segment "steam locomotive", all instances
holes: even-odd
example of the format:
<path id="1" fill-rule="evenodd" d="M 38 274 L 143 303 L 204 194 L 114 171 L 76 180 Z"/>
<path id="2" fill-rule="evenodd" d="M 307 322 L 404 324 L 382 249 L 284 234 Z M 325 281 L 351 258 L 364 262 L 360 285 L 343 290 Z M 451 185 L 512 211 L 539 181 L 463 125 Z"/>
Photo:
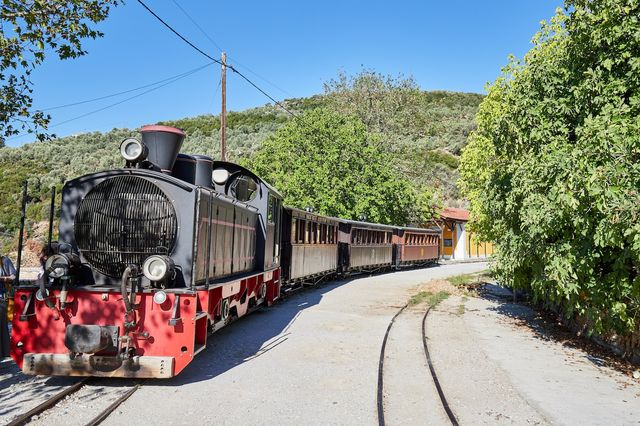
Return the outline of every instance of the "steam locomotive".
<path id="1" fill-rule="evenodd" d="M 262 306 L 270 306 L 289 290 L 347 274 L 429 264 L 439 259 L 440 231 L 432 229 L 398 227 L 334 218 L 283 206 L 283 199 L 276 189 L 242 166 L 199 155 L 179 154 L 185 132 L 169 126 L 146 126 L 141 129 L 141 139 L 127 138 L 119 146 L 126 167 L 86 175 L 67 182 L 63 189 L 58 242 L 46 262 L 44 276 L 37 284 L 19 286 L 15 291 L 11 354 L 24 373 L 34 375 L 170 378 L 180 373 L 206 345 L 210 334 Z"/>

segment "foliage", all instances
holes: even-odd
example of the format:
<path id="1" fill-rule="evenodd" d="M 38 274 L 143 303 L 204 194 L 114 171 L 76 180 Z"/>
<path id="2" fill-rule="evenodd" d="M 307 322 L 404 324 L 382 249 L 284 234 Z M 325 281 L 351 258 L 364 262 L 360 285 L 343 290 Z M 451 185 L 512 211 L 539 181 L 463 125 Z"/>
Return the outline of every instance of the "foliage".
<path id="1" fill-rule="evenodd" d="M 83 39 L 99 37 L 103 34 L 89 26 L 107 18 L 111 6 L 119 4 L 119 0 L 73 0 L 59 1 L 37 0 L 30 1 L 16 0 L 4 0 L 0 6 L 2 23 L 0 30 L 0 147 L 4 145 L 5 138 L 23 131 L 35 134 L 40 141 L 48 136 L 43 133 L 49 123 L 50 117 L 41 111 L 32 111 L 32 84 L 30 77 L 32 70 L 42 63 L 48 50 L 53 50 L 60 59 L 76 58 L 85 55 L 82 45 Z"/>
<path id="2" fill-rule="evenodd" d="M 395 167 L 393 173 L 405 176 L 411 182 L 418 207 L 410 212 L 409 222 L 419 223 L 441 205 L 441 198 L 452 204 L 458 195 L 455 183 L 457 172 L 454 166 L 457 161 L 456 147 L 465 142 L 465 135 L 474 126 L 471 119 L 482 96 L 473 94 L 441 92 L 421 92 L 421 107 L 413 109 L 424 116 L 421 125 L 405 122 L 410 135 L 376 134 L 379 148 L 395 157 L 390 163 Z M 17 220 L 19 213 L 20 180 L 29 175 L 31 200 L 28 219 L 35 222 L 47 219 L 50 187 L 55 185 L 59 190 L 64 182 L 80 175 L 123 165 L 117 148 L 122 139 L 129 136 L 139 137 L 137 129 L 115 129 L 106 133 L 93 132 L 36 143 L 26 144 L 19 148 L 0 148 L 0 247 L 15 247 L 17 239 Z M 227 153 L 231 161 L 248 161 L 260 147 L 262 143 L 290 120 L 290 116 L 275 106 L 266 106 L 228 114 Z M 185 129 L 187 137 L 182 148 L 183 152 L 219 157 L 219 118 L 211 114 L 162 122 Z M 299 113 L 319 107 L 336 111 L 333 102 L 325 95 L 316 95 L 308 98 L 290 99 L 284 102 L 287 108 Z M 428 126 L 430 136 L 421 136 L 420 125 Z M 8 179 L 10 175 L 20 177 Z"/>
<path id="3" fill-rule="evenodd" d="M 366 129 L 363 123 L 355 117 L 340 115 L 320 108 L 305 113 L 292 120 L 265 141 L 255 155 L 244 164 L 277 188 L 284 195 L 286 204 L 300 208 L 311 206 L 317 213 L 356 220 L 362 215 L 372 222 L 392 224 L 408 223 L 416 198 L 409 182 L 394 173 L 390 155 L 379 148 L 379 142 Z"/>
<path id="4" fill-rule="evenodd" d="M 387 76 L 368 70 L 351 77 L 342 73 L 325 84 L 326 108 L 342 114 L 358 116 L 366 125 L 369 131 L 379 136 L 381 147 L 391 153 L 395 159 L 394 163 L 400 174 L 407 176 L 418 190 L 430 193 L 448 204 L 459 204 L 455 201 L 460 198 L 456 185 L 458 156 L 474 126 L 472 119 L 482 98 L 479 94 L 455 93 L 439 91 L 427 92 L 420 90 L 413 78 Z"/>
<path id="5" fill-rule="evenodd" d="M 533 38 L 534 46 L 522 61 L 511 60 L 500 77 L 490 87 L 477 115 L 478 126 L 463 154 L 460 168 L 462 189 L 471 201 L 473 225 L 483 238 L 494 240 L 498 246 L 495 274 L 502 283 L 532 292 L 536 298 L 561 308 L 568 317 L 581 316 L 589 320 L 595 332 L 611 331 L 628 332 L 638 328 L 640 320 L 640 143 L 640 5 L 636 0 L 570 0 Z"/>
<path id="6" fill-rule="evenodd" d="M 447 299 L 451 295 L 445 291 L 439 291 L 436 293 L 425 291 L 421 291 L 415 295 L 410 298 L 408 304 L 411 306 L 417 305 L 426 302 L 428 306 L 433 307 L 437 305 L 441 302 Z"/>

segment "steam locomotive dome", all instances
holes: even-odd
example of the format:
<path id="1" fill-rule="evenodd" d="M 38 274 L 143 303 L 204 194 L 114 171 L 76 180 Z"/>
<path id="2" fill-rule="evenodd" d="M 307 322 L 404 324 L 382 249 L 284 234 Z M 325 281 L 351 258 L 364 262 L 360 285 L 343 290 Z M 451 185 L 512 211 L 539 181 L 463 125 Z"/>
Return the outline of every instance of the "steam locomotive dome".
<path id="1" fill-rule="evenodd" d="M 103 181 L 89 191 L 81 203 L 76 213 L 74 230 L 76 243 L 84 258 L 96 270 L 105 275 L 116 278 L 121 277 L 127 265 L 132 264 L 141 265 L 148 256 L 158 253 L 170 254 L 176 241 L 177 231 L 177 219 L 175 209 L 168 197 L 157 185 L 146 179 L 134 176 L 118 176 Z"/>

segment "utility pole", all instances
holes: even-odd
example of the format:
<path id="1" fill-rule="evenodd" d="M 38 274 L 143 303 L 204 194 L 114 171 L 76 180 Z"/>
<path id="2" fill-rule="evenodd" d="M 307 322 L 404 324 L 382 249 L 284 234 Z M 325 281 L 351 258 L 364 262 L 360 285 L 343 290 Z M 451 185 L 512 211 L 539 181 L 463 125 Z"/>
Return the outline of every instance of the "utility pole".
<path id="1" fill-rule="evenodd" d="M 220 155 L 222 161 L 226 161 L 226 53 L 222 51 L 221 58 L 221 84 L 222 102 L 220 120 Z"/>

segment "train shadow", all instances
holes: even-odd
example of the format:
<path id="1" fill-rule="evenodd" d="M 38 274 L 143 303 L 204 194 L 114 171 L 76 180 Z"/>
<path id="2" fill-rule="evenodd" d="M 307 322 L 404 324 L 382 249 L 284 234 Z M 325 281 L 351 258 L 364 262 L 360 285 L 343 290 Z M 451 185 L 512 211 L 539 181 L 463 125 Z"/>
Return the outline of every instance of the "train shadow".
<path id="1" fill-rule="evenodd" d="M 334 281 L 301 290 L 289 295 L 283 300 L 271 307 L 256 311 L 244 317 L 215 333 L 209 336 L 206 349 L 195 357 L 189 366 L 176 377 L 168 380 L 160 380 L 154 381 L 154 385 L 163 386 L 177 386 L 211 379 L 237 366 L 250 361 L 285 343 L 289 335 L 289 330 L 303 311 L 320 303 L 325 294 L 358 278 L 356 276 L 338 281 Z"/>

